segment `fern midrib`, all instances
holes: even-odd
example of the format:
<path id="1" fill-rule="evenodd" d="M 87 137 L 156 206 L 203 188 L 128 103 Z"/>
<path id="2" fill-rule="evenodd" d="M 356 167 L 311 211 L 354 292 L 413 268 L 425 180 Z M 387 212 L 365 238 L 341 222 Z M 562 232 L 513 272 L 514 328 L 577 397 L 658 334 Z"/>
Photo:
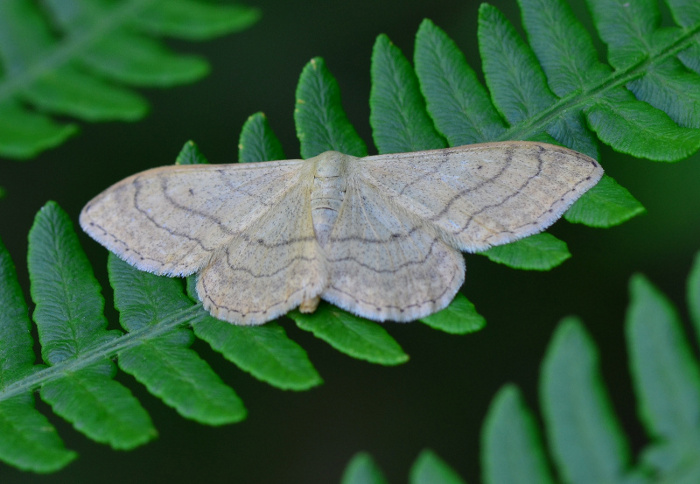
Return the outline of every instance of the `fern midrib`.
<path id="1" fill-rule="evenodd" d="M 657 51 L 625 69 L 613 71 L 606 80 L 594 86 L 576 90 L 559 100 L 551 106 L 530 118 L 524 123 L 520 123 L 503 132 L 497 139 L 503 141 L 515 139 L 526 139 L 544 131 L 561 117 L 561 113 L 571 110 L 583 110 L 602 95 L 619 87 L 624 87 L 630 82 L 648 73 L 650 68 L 662 63 L 700 40 L 700 23 L 693 28 L 687 31 L 674 42 Z"/>
<path id="2" fill-rule="evenodd" d="M 56 43 L 56 47 L 47 49 L 41 60 L 33 64 L 18 75 L 8 75 L 0 85 L 0 103 L 15 97 L 22 88 L 30 85 L 45 74 L 56 70 L 72 61 L 82 52 L 111 32 L 120 28 L 141 11 L 159 0 L 132 0 L 125 3 L 118 2 L 116 7 L 106 10 L 92 26 L 92 28 L 79 35 L 72 35 L 69 31 L 63 40 Z"/>
<path id="3" fill-rule="evenodd" d="M 67 373 L 75 372 L 92 364 L 115 356 L 120 352 L 129 348 L 143 341 L 147 341 L 162 335 L 179 326 L 188 322 L 192 323 L 209 315 L 202 310 L 200 303 L 181 310 L 165 318 L 157 324 L 146 326 L 95 347 L 77 356 L 54 365 L 40 370 L 20 379 L 4 388 L 0 392 L 0 402 L 16 396 L 30 392 L 49 382 L 62 378 Z"/>

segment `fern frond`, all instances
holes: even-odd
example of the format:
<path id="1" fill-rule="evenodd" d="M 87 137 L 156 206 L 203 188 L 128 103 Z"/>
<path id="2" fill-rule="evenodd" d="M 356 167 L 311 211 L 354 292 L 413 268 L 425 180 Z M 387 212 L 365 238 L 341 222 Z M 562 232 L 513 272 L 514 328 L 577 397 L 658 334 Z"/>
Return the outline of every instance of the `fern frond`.
<path id="1" fill-rule="evenodd" d="M 54 204 L 49 204 L 38 213 L 29 236 L 28 259 L 32 298 L 36 304 L 33 315 L 38 331 L 43 361 L 54 368 L 63 362 L 66 366 L 61 377 L 45 382 L 41 388 L 41 397 L 60 415 L 91 438 L 120 449 L 132 448 L 153 438 L 156 433 L 145 411 L 126 388 L 112 379 L 116 372 L 115 364 L 106 358 L 95 358 L 88 363 L 76 365 L 74 360 L 93 349 L 112 344 L 119 336 L 119 332 L 106 330 L 107 322 L 102 313 L 104 304 L 99 285 L 92 274 L 91 267 L 78 245 L 77 237 L 71 226 L 67 215 Z"/>
<path id="2" fill-rule="evenodd" d="M 465 484 L 458 474 L 433 452 L 427 449 L 422 451 L 416 459 L 409 472 L 409 484 L 430 484 L 434 483 L 453 484 Z"/>
<path id="3" fill-rule="evenodd" d="M 610 45 L 611 66 L 599 62 L 589 33 L 581 25 L 563 0 L 522 0 L 521 7 L 529 44 L 524 41 L 505 17 L 495 8 L 486 4 L 480 6 L 478 38 L 487 88 L 483 87 L 454 42 L 429 20 L 423 21 L 417 33 L 414 57 L 415 71 L 397 47 L 383 34 L 377 38 L 372 55 L 372 84 L 370 103 L 374 143 L 380 153 L 411 151 L 479 142 L 525 139 L 559 143 L 598 158 L 597 138 L 612 145 L 614 149 L 641 157 L 669 161 L 683 158 L 700 147 L 700 113 L 690 106 L 679 107 L 680 98 L 669 96 L 667 82 L 646 83 L 645 92 L 654 94 L 639 101 L 633 97 L 635 79 L 658 77 L 658 65 L 678 61 L 675 54 L 689 50 L 700 35 L 700 23 L 689 23 L 687 18 L 672 40 L 654 19 L 631 13 L 636 30 L 648 26 L 642 60 L 620 65 L 616 52 L 639 41 L 637 37 L 606 35 L 607 14 L 627 7 L 590 1 L 591 8 L 602 11 L 594 16 L 603 40 Z M 297 88 L 296 127 L 304 159 L 330 149 L 364 157 L 368 150 L 342 109 L 338 84 L 321 58 L 312 59 L 304 69 Z M 642 205 L 623 187 L 607 175 L 573 205 L 563 218 L 594 227 L 613 227 L 645 211 Z M 565 243 L 548 234 L 540 234 L 483 252 L 491 260 L 521 269 L 547 270 L 557 266 L 571 256 Z M 692 85 L 700 93 L 700 75 L 678 66 L 686 89 Z M 682 7 L 681 2 L 672 6 L 675 12 L 687 8 L 695 12 L 693 5 Z"/>
<path id="4" fill-rule="evenodd" d="M 700 147 L 700 135 L 696 129 L 700 124 L 697 110 L 683 99 L 670 94 L 682 83 L 695 92 L 700 81 L 697 74 L 680 65 L 677 56 L 697 42 L 700 24 L 697 7 L 689 6 L 685 21 L 679 22 L 683 2 L 666 2 L 673 16 L 682 27 L 661 28 L 658 3 L 651 1 L 626 4 L 604 0 L 587 1 L 600 37 L 607 46 L 609 66 L 598 61 L 590 36 L 577 21 L 566 3 L 559 1 L 521 1 L 524 24 L 533 47 L 548 77 L 552 90 L 569 106 L 579 106 L 589 125 L 603 142 L 611 145 L 615 150 L 660 161 L 674 161 L 690 155 Z"/>
<path id="5" fill-rule="evenodd" d="M 150 36 L 162 35 L 193 40 L 202 40 L 245 29 L 257 20 L 259 14 L 256 9 L 240 6 L 211 5 L 197 0 L 130 0 L 122 2 L 110 2 L 103 0 L 49 0 L 42 3 L 52 24 L 48 23 L 35 3 L 24 0 L 8 0 L 0 3 L 0 136 L 0 155 L 12 158 L 29 158 L 43 150 L 57 145 L 78 131 L 76 125 L 57 122 L 43 112 L 74 117 L 88 121 L 135 120 L 144 116 L 147 110 L 146 101 L 132 90 L 119 85 L 166 87 L 195 81 L 208 73 L 209 67 L 204 59 L 194 56 L 176 55 Z M 37 111 L 30 110 L 25 104 L 33 105 Z M 53 31 L 61 32 L 58 38 Z"/>
<path id="6" fill-rule="evenodd" d="M 46 472 L 65 466 L 76 454 L 66 449 L 50 423 L 33 407 L 33 391 L 87 436 L 118 448 L 131 448 L 154 437 L 155 429 L 134 395 L 113 379 L 116 369 L 112 360 L 185 417 L 212 425 L 242 420 L 245 411 L 239 399 L 189 347 L 196 335 L 245 371 L 276 387 L 302 390 L 322 382 L 303 349 L 287 337 L 280 325 L 246 329 L 216 321 L 185 296 L 180 282 L 141 273 L 111 258 L 109 270 L 122 330 L 106 330 L 101 293 L 65 214 L 51 203 L 37 216 L 30 249 L 30 271 L 35 311 L 44 364 L 35 366 L 26 308 L 7 252 L 0 249 L 0 296 L 4 306 L 0 329 L 0 459 L 24 469 Z M 619 39 L 605 30 L 607 10 L 624 7 L 591 1 L 596 27 L 612 52 L 634 52 L 628 64 L 620 54 L 607 65 L 598 61 L 590 36 L 561 0 L 521 1 L 528 43 L 519 37 L 512 26 L 494 7 L 482 6 L 478 33 L 487 87 L 482 86 L 453 41 L 430 21 L 424 21 L 416 36 L 414 67 L 385 36 L 380 36 L 373 51 L 371 113 L 374 142 L 381 153 L 506 139 L 544 139 L 597 155 L 597 138 L 624 152 L 655 159 L 676 160 L 700 146 L 696 109 L 679 107 L 668 86 L 697 86 L 697 41 L 700 21 L 692 2 L 667 0 L 679 27 L 666 31 L 647 19 L 642 42 L 630 34 Z M 101 14 L 105 24 L 91 24 L 95 0 L 73 0 L 83 15 L 55 17 L 59 31 L 72 33 L 58 44 L 31 4 L 10 0 L 0 6 L 0 19 L 15 19 L 5 30 L 0 24 L 0 49 L 5 77 L 0 85 L 0 136 L 16 152 L 29 152 L 65 138 L 67 130 L 47 116 L 26 109 L 20 102 L 85 118 L 130 117 L 144 108 L 135 93 L 99 80 L 111 72 L 130 72 L 118 81 L 128 83 L 157 82 L 133 67 L 123 68 L 99 56 L 102 28 L 116 33 L 129 31 L 119 39 L 147 55 L 158 50 L 136 31 L 194 38 L 231 29 L 215 23 L 225 17 L 190 14 L 199 3 L 191 0 L 156 2 L 136 18 L 129 9 L 145 8 L 146 0 L 124 2 Z M 320 57 L 306 65 L 297 86 L 296 125 L 303 158 L 331 149 L 359 156 L 367 154 L 367 147 L 342 109 L 338 84 Z M 408 357 L 386 330 L 324 304 L 314 316 L 290 314 L 299 327 L 313 332 L 341 351 L 374 362 L 397 365 Z M 608 176 L 567 212 L 568 220 L 602 228 L 618 224 L 644 211 L 639 201 Z M 564 243 L 545 234 L 485 255 L 517 267 L 548 269 L 569 256 Z M 246 162 L 285 158 L 280 144 L 262 114 L 251 116 L 240 135 L 239 159 Z M 482 328 L 485 322 L 462 295 L 450 307 L 422 322 L 447 332 L 464 333 Z M 595 389 L 597 380 L 592 344 L 574 322 L 569 322 L 570 337 L 561 339 L 589 365 L 577 374 L 583 384 Z M 616 472 L 627 469 L 629 453 L 618 435 L 597 428 L 596 439 L 616 452 L 601 467 Z M 38 31 L 29 47 L 20 43 L 4 51 L 3 35 L 15 40 L 13 31 L 24 25 Z M 650 462 L 670 464 L 688 457 L 669 446 L 650 454 Z M 604 398 L 585 402 L 590 415 L 613 419 Z M 187 143 L 177 162 L 198 163 L 204 159 L 193 144 Z M 88 104 L 71 98 L 75 85 L 93 96 Z M 538 446 L 523 423 L 521 441 Z M 524 407 L 516 392 L 510 394 L 518 405 L 503 405 L 504 409 Z M 674 426 L 664 425 L 657 430 L 665 436 Z M 646 412 L 657 422 L 655 404 Z M 56 9 L 65 4 L 57 0 L 46 4 Z M 658 66 L 681 61 L 667 71 Z M 664 82 L 681 71 L 676 83 Z M 656 80 L 640 82 L 653 72 Z M 526 465 L 539 467 L 536 459 Z"/>
<path id="7" fill-rule="evenodd" d="M 630 279 L 631 301 L 627 310 L 625 328 L 630 369 L 637 400 L 638 415 L 651 440 L 635 462 L 602 380 L 597 349 L 578 318 L 567 318 L 561 321 L 551 341 L 542 365 L 540 377 L 540 401 L 547 441 L 545 445 L 537 425 L 518 388 L 512 384 L 505 385 L 493 399 L 483 424 L 481 448 L 482 480 L 485 484 L 526 483 L 538 484 L 555 482 L 594 483 L 698 482 L 700 478 L 700 361 L 694 356 L 675 308 L 664 295 L 639 273 Z M 430 451 L 423 451 L 411 469 L 410 483 L 452 484 L 462 482 L 455 472 Z M 345 475 L 358 474 L 358 468 L 373 469 L 366 481 L 342 481 L 347 482 L 379 482 L 380 470 L 368 454 L 362 454 L 348 465 Z M 688 282 L 689 306 L 697 308 L 700 298 L 700 256 L 698 252 Z M 555 478 L 546 461 L 550 454 L 560 480 Z M 691 309 L 694 325 L 699 329 L 697 314 Z"/>
<path id="8" fill-rule="evenodd" d="M 0 427 L 3 437 L 0 441 L 0 456 L 4 461 L 23 469 L 39 472 L 49 472 L 59 469 L 67 464 L 76 457 L 76 453 L 65 449 L 55 429 L 42 414 L 34 408 L 33 396 L 29 392 L 13 395 L 0 400 Z M 32 366 L 35 359 L 30 332 L 31 325 L 28 315 L 28 310 L 15 274 L 15 267 L 4 245 L 0 241 L 0 303 L 3 309 L 0 313 L 0 380 L 3 390 L 12 383 L 32 374 L 36 369 Z"/>
<path id="9" fill-rule="evenodd" d="M 118 369 L 110 359 L 117 357 L 119 368 L 132 375 L 150 391 L 185 417 L 211 426 L 237 422 L 245 418 L 245 410 L 240 399 L 189 346 L 194 342 L 193 332 L 234 363 L 264 381 L 281 388 L 299 390 L 307 389 L 322 382 L 301 348 L 285 336 L 284 331 L 273 324 L 260 329 L 238 327 L 215 320 L 185 294 L 180 280 L 160 277 L 139 271 L 111 255 L 108 265 L 110 280 L 123 331 L 106 330 L 107 322 L 103 314 L 104 299 L 68 217 L 55 203 L 50 202 L 38 213 L 30 233 L 28 255 L 32 299 L 37 304 L 33 315 L 38 331 L 44 365 L 35 365 L 27 311 L 9 255 L 0 245 L 0 301 L 3 305 L 0 324 L 0 460 L 21 468 L 41 472 L 56 471 L 76 457 L 75 453 L 65 449 L 53 426 L 34 409 L 32 392 L 38 389 L 41 398 L 59 415 L 88 437 L 118 449 L 130 449 L 156 437 L 156 432 L 147 413 L 128 389 L 113 379 Z M 196 157 L 196 148 L 189 143 L 190 157 Z"/>
<path id="10" fill-rule="evenodd" d="M 355 455 L 351 460 L 344 472 L 341 481 L 342 484 L 360 484 L 364 483 L 371 484 L 387 484 L 387 481 L 383 474 L 369 454 L 362 452 Z"/>

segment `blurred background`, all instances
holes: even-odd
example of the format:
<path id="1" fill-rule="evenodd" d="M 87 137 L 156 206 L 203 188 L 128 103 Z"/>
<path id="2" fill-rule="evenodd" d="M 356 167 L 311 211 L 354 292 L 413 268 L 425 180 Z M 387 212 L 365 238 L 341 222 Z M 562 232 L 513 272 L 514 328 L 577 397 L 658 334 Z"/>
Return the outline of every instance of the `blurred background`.
<path id="1" fill-rule="evenodd" d="M 67 447 L 79 452 L 80 457 L 59 473 L 40 477 L 0 465 L 0 481 L 5 483 L 62 482 L 167 482 L 338 483 L 347 462 L 358 450 L 370 452 L 391 482 L 405 482 L 412 463 L 422 448 L 432 448 L 470 483 L 480 481 L 479 444 L 482 420 L 496 391 L 508 381 L 519 385 L 529 406 L 539 412 L 537 393 L 539 365 L 554 328 L 563 316 L 580 315 L 600 350 L 602 371 L 617 412 L 636 452 L 647 440 L 638 421 L 627 366 L 623 327 L 630 274 L 643 272 L 673 300 L 686 320 L 685 279 L 700 242 L 700 159 L 697 155 L 672 165 L 625 157 L 602 146 L 600 161 L 608 173 L 642 202 L 649 212 L 611 230 L 594 229 L 559 221 L 550 231 L 568 243 L 573 258 L 549 273 L 515 271 L 475 255 L 468 256 L 464 292 L 488 322 L 485 330 L 469 336 L 450 336 L 418 323 L 385 325 L 410 356 L 410 362 L 397 367 L 383 367 L 346 357 L 287 320 L 281 321 L 289 336 L 303 346 L 326 383 L 303 393 L 281 391 L 253 379 L 199 342 L 193 346 L 244 401 L 250 415 L 243 423 L 215 428 L 186 421 L 123 372 L 116 378 L 131 389 L 151 415 L 160 438 L 131 452 L 120 452 L 88 440 L 56 416 L 40 400 L 37 404 L 57 428 Z M 345 111 L 374 154 L 369 124 L 370 56 L 375 37 L 384 32 L 411 59 L 415 32 L 423 18 L 430 18 L 447 32 L 463 50 L 470 65 L 481 75 L 476 32 L 479 2 L 468 0 L 404 0 L 308 1 L 248 0 L 247 4 L 261 8 L 263 18 L 248 31 L 203 43 L 168 41 L 175 51 L 201 54 L 211 62 L 212 74 L 196 84 L 160 90 L 138 90 L 151 102 L 151 113 L 136 123 L 81 123 L 81 134 L 28 162 L 0 159 L 0 183 L 8 193 L 0 203 L 0 236 L 12 255 L 27 297 L 26 240 L 35 212 L 50 199 L 59 202 L 76 224 L 79 211 L 89 199 L 119 179 L 147 168 L 171 164 L 185 141 L 193 139 L 212 163 L 236 162 L 239 131 L 249 115 L 263 110 L 290 159 L 300 157 L 293 120 L 296 82 L 304 65 L 314 56 L 322 56 L 340 84 Z M 80 239 L 102 284 L 106 288 L 106 251 L 80 231 Z M 490 1 L 522 32 L 516 0 Z M 578 17 L 592 33 L 591 20 L 582 2 L 573 2 Z M 111 325 L 117 327 L 116 313 L 110 309 Z M 110 291 L 106 291 L 107 306 L 112 304 Z M 603 60 L 605 48 L 596 40 Z"/>

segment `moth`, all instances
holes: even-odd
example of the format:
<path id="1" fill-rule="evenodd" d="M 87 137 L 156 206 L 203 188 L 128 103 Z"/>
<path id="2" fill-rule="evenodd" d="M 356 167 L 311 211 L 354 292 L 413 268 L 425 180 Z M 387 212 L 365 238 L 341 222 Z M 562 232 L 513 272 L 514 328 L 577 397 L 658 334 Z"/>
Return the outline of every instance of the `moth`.
<path id="1" fill-rule="evenodd" d="M 566 148 L 537 142 L 510 141 L 358 158 L 330 150 L 310 159 L 238 164 L 204 164 L 153 168 L 120 181 L 90 201 L 81 212 L 80 225 L 90 236 L 136 268 L 161 275 L 184 276 L 198 273 L 196 290 L 205 308 L 215 317 L 240 325 L 263 324 L 297 307 L 304 312 L 313 312 L 321 299 L 366 318 L 378 321 L 411 321 L 447 307 L 466 277 L 463 253 L 480 251 L 537 233 L 554 223 L 580 196 L 596 184 L 604 172 L 594 159 Z"/>

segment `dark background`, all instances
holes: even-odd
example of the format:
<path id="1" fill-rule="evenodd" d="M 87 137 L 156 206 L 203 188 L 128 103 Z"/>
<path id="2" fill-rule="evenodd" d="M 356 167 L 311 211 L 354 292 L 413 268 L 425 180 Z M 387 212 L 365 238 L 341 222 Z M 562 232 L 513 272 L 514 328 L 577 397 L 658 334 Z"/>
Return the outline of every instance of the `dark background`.
<path id="1" fill-rule="evenodd" d="M 668 295 L 686 317 L 684 283 L 700 236 L 699 156 L 674 164 L 656 163 L 617 154 L 603 146 L 600 159 L 604 169 L 643 202 L 649 213 L 606 231 L 560 221 L 550 231 L 567 242 L 574 257 L 555 270 L 544 273 L 517 271 L 492 263 L 480 256 L 467 256 L 467 278 L 463 291 L 489 323 L 481 333 L 453 337 L 417 323 L 385 325 L 412 358 L 400 367 L 382 367 L 347 357 L 282 319 L 288 334 L 305 348 L 326 384 L 302 394 L 277 390 L 240 371 L 199 341 L 194 346 L 246 403 L 250 416 L 240 424 L 215 428 L 187 421 L 122 372 L 117 378 L 134 392 L 152 416 L 161 437 L 129 453 L 117 451 L 88 440 L 38 402 L 70 449 L 80 452 L 80 458 L 58 473 L 44 477 L 22 472 L 0 463 L 0 482 L 184 482 L 303 483 L 338 482 L 346 464 L 356 451 L 369 450 L 391 482 L 405 482 L 410 466 L 422 448 L 431 447 L 471 483 L 479 480 L 479 441 L 482 420 L 495 393 L 506 381 L 518 384 L 531 408 L 536 410 L 539 365 L 557 321 L 571 313 L 580 316 L 600 349 L 604 379 L 635 452 L 647 441 L 636 415 L 624 344 L 623 323 L 628 296 L 627 281 L 633 272 L 643 272 Z M 249 0 L 248 4 L 262 8 L 263 19 L 249 31 L 205 43 L 169 42 L 176 51 L 202 54 L 210 60 L 213 72 L 200 83 L 163 90 L 140 90 L 151 102 L 151 114 L 137 123 L 81 124 L 82 134 L 29 162 L 0 160 L 0 183 L 9 193 L 0 203 L 0 236 L 13 256 L 27 297 L 26 237 L 36 211 L 48 200 L 56 200 L 75 222 L 83 204 L 109 185 L 136 171 L 172 163 L 183 144 L 192 138 L 212 163 L 235 162 L 239 132 L 250 113 L 264 111 L 290 159 L 300 157 L 292 118 L 297 80 L 304 65 L 314 56 L 322 56 L 340 84 L 345 110 L 361 135 L 371 145 L 369 122 L 370 54 L 376 36 L 384 32 L 411 59 L 415 32 L 423 18 L 430 18 L 456 41 L 475 70 L 480 71 L 476 32 L 478 1 L 361 0 L 353 2 Z M 107 252 L 81 232 L 80 240 L 105 288 Z M 515 0 L 492 1 L 522 32 Z M 590 30 L 591 20 L 580 2 L 574 2 L 578 16 Z M 111 325 L 116 325 L 116 314 L 110 309 Z"/>

